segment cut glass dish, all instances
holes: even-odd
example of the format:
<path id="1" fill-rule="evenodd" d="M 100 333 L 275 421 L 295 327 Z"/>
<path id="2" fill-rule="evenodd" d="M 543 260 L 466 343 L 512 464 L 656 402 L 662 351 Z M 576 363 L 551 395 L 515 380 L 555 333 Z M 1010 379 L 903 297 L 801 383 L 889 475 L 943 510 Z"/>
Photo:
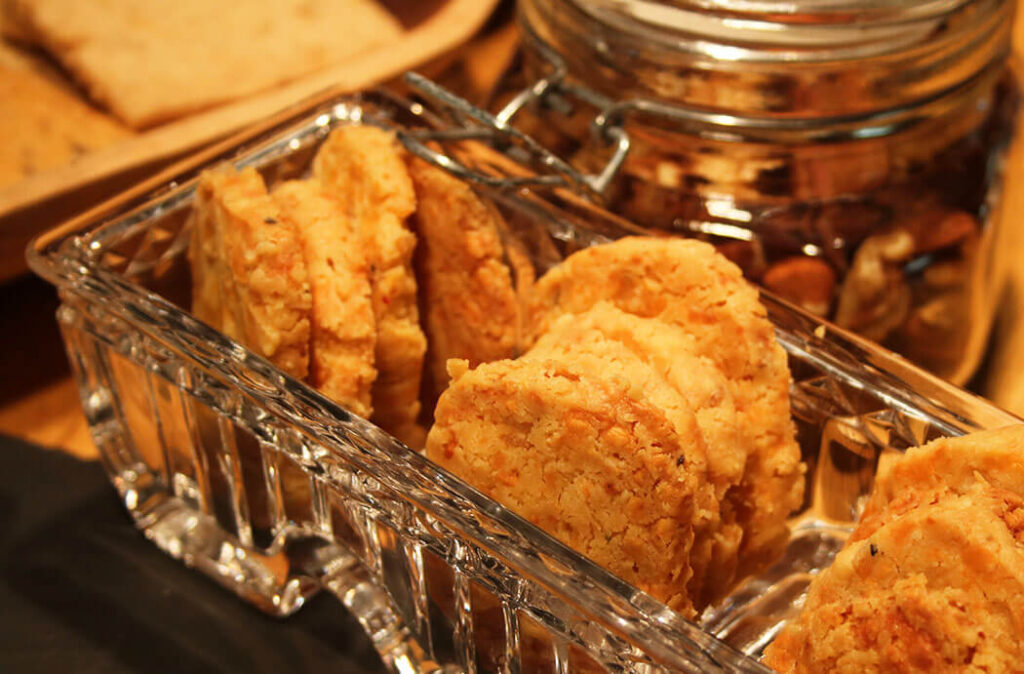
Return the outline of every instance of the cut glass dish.
<path id="1" fill-rule="evenodd" d="M 792 516 L 792 537 L 784 558 L 692 622 L 611 575 L 389 436 L 189 315 L 188 218 L 197 173 L 223 161 L 255 166 L 270 184 L 305 175 L 316 149 L 334 126 L 370 123 L 404 131 L 437 128 L 421 108 L 380 92 L 335 98 L 276 118 L 244 137 L 214 148 L 140 187 L 39 238 L 28 252 L 33 269 L 60 289 L 59 319 L 89 425 L 109 476 L 138 527 L 155 544 L 271 614 L 288 615 L 320 589 L 332 593 L 357 617 L 388 666 L 398 672 L 463 671 L 763 672 L 761 651 L 799 606 L 810 577 L 829 563 L 855 522 L 881 456 L 939 437 L 1020 422 L 1017 418 L 923 372 L 896 356 L 767 296 L 763 297 L 793 370 L 792 411 L 808 472 L 805 506 Z M 508 221 L 509 244 L 527 253 L 539 274 L 578 248 L 634 231 L 633 227 L 565 191 L 480 188 Z M 488 147 L 459 141 L 459 161 L 491 175 L 529 172 Z"/>

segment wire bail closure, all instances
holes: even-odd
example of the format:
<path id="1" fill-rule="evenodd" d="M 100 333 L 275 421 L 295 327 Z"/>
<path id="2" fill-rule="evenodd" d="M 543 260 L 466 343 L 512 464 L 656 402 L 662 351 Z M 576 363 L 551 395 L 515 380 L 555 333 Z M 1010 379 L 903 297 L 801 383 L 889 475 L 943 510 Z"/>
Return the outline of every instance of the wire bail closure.
<path id="1" fill-rule="evenodd" d="M 551 72 L 517 94 L 496 114 L 492 114 L 457 96 L 435 82 L 415 72 L 405 73 L 404 82 L 455 120 L 456 127 L 438 130 L 407 130 L 399 133 L 400 140 L 411 153 L 463 179 L 498 189 L 517 189 L 523 187 L 561 187 L 583 192 L 592 198 L 600 199 L 623 164 L 631 146 L 629 137 L 622 125 L 621 105 L 590 90 L 565 81 L 567 69 L 563 60 L 550 49 L 545 49 L 545 56 L 552 66 Z M 528 105 L 536 101 L 565 109 L 572 109 L 568 98 L 576 98 L 598 109 L 598 113 L 591 125 L 592 133 L 602 144 L 614 146 L 613 154 L 601 171 L 595 174 L 584 174 L 544 147 L 534 139 L 511 125 L 512 119 Z M 496 177 L 472 168 L 452 157 L 429 146 L 431 141 L 453 141 L 476 140 L 489 143 L 509 156 L 540 167 L 548 172 L 528 177 L 507 176 Z"/>

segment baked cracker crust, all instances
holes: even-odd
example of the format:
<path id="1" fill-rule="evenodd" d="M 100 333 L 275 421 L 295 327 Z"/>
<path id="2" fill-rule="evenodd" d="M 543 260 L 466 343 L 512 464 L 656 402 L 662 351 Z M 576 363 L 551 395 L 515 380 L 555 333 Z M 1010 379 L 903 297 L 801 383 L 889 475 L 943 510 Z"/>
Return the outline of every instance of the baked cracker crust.
<path id="1" fill-rule="evenodd" d="M 0 151 L 0 187 L 15 183 L 25 178 L 48 170 L 70 165 L 83 155 L 131 136 L 131 132 L 112 118 L 91 107 L 41 61 L 0 43 L 0 138 L 4 139 Z"/>
<path id="2" fill-rule="evenodd" d="M 736 514 L 724 498 L 728 490 L 739 484 L 752 443 L 749 434 L 739 427 L 735 406 L 728 383 L 713 361 L 696 354 L 693 338 L 674 325 L 625 313 L 608 302 L 600 302 L 582 314 L 560 316 L 524 357 L 558 354 L 570 358 L 582 351 L 590 355 L 589 372 L 597 376 L 613 373 L 633 383 L 633 393 L 664 409 L 676 419 L 680 437 L 689 437 L 694 432 L 687 424 L 695 422 L 700 437 L 689 444 L 686 467 L 703 483 L 699 490 L 698 506 L 704 513 L 696 519 L 694 545 L 690 555 L 693 573 L 687 589 L 698 611 L 727 594 L 731 587 L 737 565 L 742 529 L 735 521 Z M 569 362 L 582 365 L 578 356 Z"/>
<path id="3" fill-rule="evenodd" d="M 190 253 L 193 277 L 193 313 L 267 359 L 292 376 L 304 380 L 309 369 L 310 317 L 312 302 L 305 261 L 297 234 L 291 226 L 281 220 L 278 207 L 269 196 L 261 176 L 251 167 L 240 172 L 230 167 L 206 172 L 199 179 L 191 222 L 192 234 Z"/>
<path id="4" fill-rule="evenodd" d="M 777 342 L 756 290 L 744 280 L 739 269 L 704 242 L 675 238 L 627 237 L 612 243 L 590 247 L 575 253 L 536 282 L 530 315 L 534 335 L 542 334 L 558 315 L 582 313 L 600 301 L 609 301 L 623 311 L 642 317 L 655 318 L 684 329 L 694 340 L 698 354 L 714 361 L 729 382 L 741 428 L 751 430 L 753 451 L 747 456 L 742 482 L 725 495 L 726 507 L 731 508 L 744 531 L 737 571 L 737 579 L 765 566 L 780 556 L 788 539 L 787 516 L 803 502 L 803 469 L 790 415 L 788 389 L 790 378 L 785 354 Z"/>
<path id="5" fill-rule="evenodd" d="M 243 2 L 107 0 L 101 4 L 79 0 L 7 0 L 10 17 L 20 34 L 47 49 L 97 101 L 130 126 L 140 129 L 264 90 L 338 62 L 403 34 L 399 22 L 374 0 L 249 0 Z"/>
<path id="6" fill-rule="evenodd" d="M 1014 425 L 1003 428 L 972 433 L 961 437 L 941 438 L 921 446 L 908 449 L 904 455 L 890 463 L 882 463 L 869 499 L 860 520 L 856 535 L 866 536 L 887 517 L 915 506 L 925 496 L 937 490 L 962 493 L 980 481 L 1024 497 L 1024 425 Z"/>
<path id="7" fill-rule="evenodd" d="M 657 597 L 687 617 L 695 615 L 685 587 L 690 575 L 689 555 L 693 540 L 694 495 L 698 486 L 695 478 L 678 464 L 686 460 L 682 441 L 663 411 L 646 402 L 638 402 L 619 381 L 594 378 L 559 360 L 522 360 L 489 362 L 469 371 L 465 361 L 451 361 L 452 383 L 438 401 L 435 424 L 427 437 L 427 456 L 617 575 Z"/>
<path id="8" fill-rule="evenodd" d="M 376 377 L 374 362 L 376 335 L 368 268 L 354 222 L 324 190 L 320 183 L 312 181 L 288 181 L 275 188 L 272 196 L 280 210 L 281 218 L 295 229 L 301 243 L 308 270 L 312 297 L 310 362 L 309 382 L 326 395 L 364 418 L 371 416 L 371 387 Z"/>
<path id="9" fill-rule="evenodd" d="M 417 239 L 406 223 L 416 209 L 416 199 L 411 180 L 394 134 L 372 126 L 340 126 L 325 140 L 314 161 L 313 174 L 356 224 L 370 271 L 371 297 L 377 332 L 375 359 L 378 374 L 371 393 L 374 421 L 411 447 L 422 448 L 424 432 L 417 422 L 420 410 L 419 398 L 426 339 L 420 326 L 413 259 Z"/>
<path id="10" fill-rule="evenodd" d="M 409 159 L 409 171 L 415 188 L 418 206 L 413 221 L 418 239 L 416 256 L 424 330 L 428 338 L 427 365 L 428 391 L 436 397 L 448 384 L 446 364 L 450 358 L 466 359 L 472 368 L 481 363 L 516 356 L 519 343 L 520 308 L 509 267 L 505 264 L 497 213 L 485 205 L 467 184 L 419 159 Z"/>
<path id="11" fill-rule="evenodd" d="M 841 550 L 832 566 L 813 579 L 801 616 L 786 627 L 766 651 L 766 663 L 782 672 L 1019 672 L 1024 658 L 1024 516 L 1024 501 L 1016 494 L 978 482 L 962 494 L 937 493 L 917 507 L 895 518 Z"/>

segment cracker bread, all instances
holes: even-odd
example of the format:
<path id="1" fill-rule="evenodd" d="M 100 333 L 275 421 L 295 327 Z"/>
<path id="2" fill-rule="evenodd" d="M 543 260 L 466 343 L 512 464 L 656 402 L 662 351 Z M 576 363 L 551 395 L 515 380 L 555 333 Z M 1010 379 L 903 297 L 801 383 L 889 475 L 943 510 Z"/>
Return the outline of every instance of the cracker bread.
<path id="1" fill-rule="evenodd" d="M 743 532 L 725 495 L 739 484 L 752 441 L 749 433 L 739 427 L 734 403 L 728 382 L 713 362 L 696 354 L 693 338 L 677 327 L 655 319 L 644 319 L 624 312 L 607 302 L 600 302 L 582 314 L 560 316 L 524 357 L 559 356 L 578 366 L 583 366 L 582 355 L 589 356 L 588 372 L 596 376 L 620 376 L 633 383 L 633 394 L 654 403 L 676 420 L 680 437 L 689 437 L 694 432 L 685 425 L 695 422 L 702 441 L 690 443 L 686 466 L 703 484 L 698 490 L 698 507 L 704 512 L 695 519 L 695 540 L 691 556 L 693 574 L 687 589 L 698 611 L 726 595 L 731 588 Z"/>
<path id="2" fill-rule="evenodd" d="M 424 432 L 417 422 L 420 410 L 419 396 L 426 339 L 420 327 L 417 300 L 417 284 L 412 265 L 416 239 L 406 222 L 416 209 L 414 190 L 394 134 L 374 126 L 340 126 L 325 140 L 314 161 L 313 174 L 356 224 L 370 271 L 372 305 L 377 329 L 377 341 L 375 359 L 378 375 L 372 389 L 373 420 L 408 445 L 417 448 L 422 447 Z"/>
<path id="3" fill-rule="evenodd" d="M 254 93 L 333 64 L 401 35 L 400 23 L 373 0 L 249 0 L 245 2 L 106 0 L 100 3 L 77 0 L 8 0 L 14 25 L 47 49 L 86 88 L 92 97 L 133 128 L 143 128 Z"/>
<path id="4" fill-rule="evenodd" d="M 309 383 L 356 414 L 368 419 L 371 414 L 371 386 L 376 377 L 374 362 L 376 331 L 370 295 L 369 271 L 354 222 L 324 190 L 320 183 L 312 181 L 288 181 L 276 187 L 271 195 L 280 209 L 281 218 L 295 230 L 301 243 L 309 275 L 312 299 Z"/>
<path id="5" fill-rule="evenodd" d="M 0 186 L 12 184 L 26 177 L 51 169 L 71 164 L 79 157 L 93 150 L 110 145 L 130 136 L 131 132 L 112 119 L 89 106 L 53 72 L 42 62 L 24 53 L 0 43 L 0 138 L 4 139 L 0 152 Z"/>
<path id="6" fill-rule="evenodd" d="M 962 494 L 946 493 L 892 520 L 842 550 L 831 567 L 814 579 L 800 617 L 785 628 L 766 651 L 766 663 L 782 672 L 1020 672 L 1024 666 L 1024 501 L 1016 494 L 978 482 Z"/>
<path id="7" fill-rule="evenodd" d="M 428 380 L 428 392 L 436 396 L 447 386 L 446 362 L 452 358 L 466 359 L 472 368 L 481 363 L 516 356 L 519 339 L 520 309 L 509 266 L 505 264 L 498 223 L 499 215 L 484 204 L 467 184 L 419 159 L 410 159 L 409 171 L 416 192 L 417 208 L 413 221 L 417 237 L 417 264 L 423 325 L 428 341 L 426 376 Z"/>
<path id="8" fill-rule="evenodd" d="M 636 400 L 622 381 L 593 377 L 560 360 L 520 360 L 485 363 L 470 371 L 465 361 L 451 360 L 452 385 L 441 395 L 427 442 L 427 456 L 604 567 L 690 617 L 695 614 L 685 588 L 690 576 L 689 555 L 693 540 L 694 496 L 698 486 L 696 478 L 679 465 L 685 462 L 684 444 L 693 438 L 681 439 L 664 412 L 648 402 Z"/>
<path id="9" fill-rule="evenodd" d="M 592 326 L 577 330 L 571 316 L 562 316 L 521 359 L 528 361 L 556 361 L 570 365 L 575 370 L 592 378 L 612 381 L 638 403 L 649 403 L 662 411 L 682 442 L 683 460 L 680 466 L 695 478 L 694 523 L 695 529 L 705 530 L 718 524 L 719 506 L 707 473 L 707 451 L 704 434 L 698 424 L 691 405 L 674 387 L 638 354 L 626 345 L 604 335 L 602 331 Z M 584 320 L 590 317 L 591 311 L 579 317 Z"/>
<path id="10" fill-rule="evenodd" d="M 192 232 L 190 258 L 193 277 L 193 313 L 267 359 L 292 376 L 304 380 L 309 370 L 310 318 L 312 303 L 307 270 L 300 241 L 292 225 L 282 221 L 278 207 L 268 194 L 262 177 L 251 167 L 240 172 L 230 167 L 206 172 L 201 176 L 196 189 L 196 200 L 191 221 Z"/>
<path id="11" fill-rule="evenodd" d="M 192 283 L 191 314 L 218 330 L 224 331 L 225 289 L 230 274 L 222 255 L 222 236 L 219 230 L 219 224 L 222 218 L 217 214 L 220 207 L 217 202 L 220 197 L 216 192 L 216 182 L 210 182 L 205 176 L 200 180 L 207 183 L 204 191 L 197 188 L 196 199 L 188 223 L 190 233 L 188 257 Z"/>
<path id="12" fill-rule="evenodd" d="M 961 437 L 941 438 L 921 446 L 908 449 L 903 457 L 881 467 L 856 533 L 865 537 L 886 518 L 914 507 L 924 498 L 937 490 L 962 493 L 980 481 L 1024 497 L 1024 425 L 1015 425 L 999 429 L 977 432 Z"/>
<path id="13" fill-rule="evenodd" d="M 744 280 L 739 269 L 704 242 L 674 238 L 628 237 L 612 243 L 590 247 L 575 253 L 536 282 L 531 310 L 532 334 L 541 335 L 560 314 L 579 314 L 601 301 L 608 301 L 627 313 L 660 320 L 685 330 L 693 338 L 697 353 L 715 362 L 729 382 L 741 427 L 751 430 L 753 451 L 748 454 L 741 484 L 726 495 L 727 507 L 732 509 L 744 531 L 737 578 L 769 564 L 781 554 L 789 535 L 785 519 L 802 502 L 804 470 L 789 411 L 789 374 L 785 354 L 777 342 L 756 290 Z"/>

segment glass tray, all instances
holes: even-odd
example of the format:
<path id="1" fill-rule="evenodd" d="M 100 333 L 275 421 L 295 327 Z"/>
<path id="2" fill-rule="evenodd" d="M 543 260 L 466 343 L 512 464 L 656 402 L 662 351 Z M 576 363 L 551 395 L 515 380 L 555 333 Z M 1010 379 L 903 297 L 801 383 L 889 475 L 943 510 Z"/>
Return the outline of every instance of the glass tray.
<path id="1" fill-rule="evenodd" d="M 226 142 L 36 240 L 29 250 L 30 266 L 60 289 L 59 321 L 80 389 L 82 405 L 110 478 L 137 525 L 151 541 L 271 614 L 288 615 L 319 589 L 331 592 L 360 620 L 387 665 L 398 672 L 767 671 L 757 660 L 784 621 L 797 611 L 810 576 L 830 563 L 857 517 L 881 456 L 937 437 L 1010 424 L 1021 420 L 919 370 L 898 357 L 772 298 L 763 297 L 793 370 L 792 409 L 808 471 L 805 505 L 791 520 L 793 534 L 784 560 L 738 587 L 724 602 L 691 622 L 582 557 L 419 455 L 188 314 L 187 219 L 198 171 L 223 161 L 258 167 L 270 184 L 303 175 L 329 129 L 346 124 L 372 124 L 396 129 L 411 148 L 464 174 L 473 166 L 480 191 L 503 211 L 513 244 L 532 259 L 537 275 L 576 249 L 637 230 L 563 188 L 522 189 L 529 179 L 501 180 L 510 173 L 532 175 L 508 156 L 524 157 L 521 142 L 502 154 L 469 139 L 488 135 L 461 127 L 440 127 L 420 106 L 374 91 L 280 115 L 240 138 Z"/>

